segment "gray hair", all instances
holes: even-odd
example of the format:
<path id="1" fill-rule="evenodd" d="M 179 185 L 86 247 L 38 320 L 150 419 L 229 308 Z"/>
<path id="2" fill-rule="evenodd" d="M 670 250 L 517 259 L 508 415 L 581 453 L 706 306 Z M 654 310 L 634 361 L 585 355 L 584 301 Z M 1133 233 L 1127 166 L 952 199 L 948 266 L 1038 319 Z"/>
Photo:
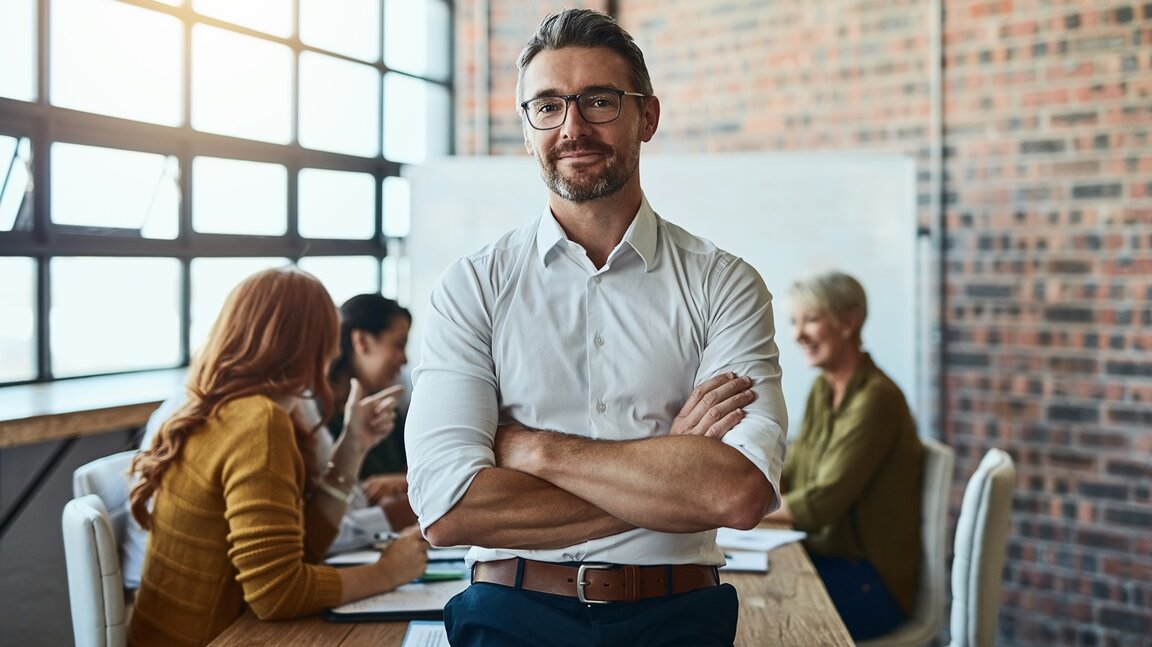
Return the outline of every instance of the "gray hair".
<path id="1" fill-rule="evenodd" d="M 636 85 L 634 91 L 647 95 L 653 95 L 653 88 L 643 54 L 629 33 L 622 29 L 612 17 L 599 11 L 587 9 L 567 9 L 553 14 L 545 18 L 518 57 L 517 64 L 519 71 L 516 89 L 517 102 L 523 101 L 522 86 L 526 68 L 536 55 L 545 50 L 556 50 L 568 47 L 607 48 L 621 56 L 630 68 L 631 81 Z"/>
<path id="2" fill-rule="evenodd" d="M 867 316 L 867 299 L 864 289 L 857 279 L 845 273 L 837 271 L 830 271 L 794 282 L 790 290 L 790 296 L 795 303 L 814 306 L 826 314 L 839 324 L 843 325 L 850 314 L 859 313 L 859 324 L 861 329 Z M 856 340 L 860 342 L 860 329 L 855 331 Z"/>

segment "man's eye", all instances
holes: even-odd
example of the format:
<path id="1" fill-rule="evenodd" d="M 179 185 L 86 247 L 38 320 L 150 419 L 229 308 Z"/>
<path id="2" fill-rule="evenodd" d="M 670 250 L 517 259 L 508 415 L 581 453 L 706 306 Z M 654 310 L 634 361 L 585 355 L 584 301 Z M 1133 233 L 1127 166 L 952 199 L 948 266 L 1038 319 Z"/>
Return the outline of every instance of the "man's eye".
<path id="1" fill-rule="evenodd" d="M 554 112 L 560 109 L 559 102 L 553 101 L 545 101 L 536 103 L 536 113 L 541 114 L 546 114 Z"/>

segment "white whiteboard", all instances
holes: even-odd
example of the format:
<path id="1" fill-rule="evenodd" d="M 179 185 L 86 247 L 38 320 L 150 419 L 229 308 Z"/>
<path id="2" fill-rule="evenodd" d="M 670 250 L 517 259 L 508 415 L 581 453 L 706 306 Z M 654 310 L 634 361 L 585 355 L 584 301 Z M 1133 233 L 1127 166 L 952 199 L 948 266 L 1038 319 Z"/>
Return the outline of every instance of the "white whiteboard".
<path id="1" fill-rule="evenodd" d="M 774 298 L 774 308 L 784 393 L 789 408 L 790 432 L 798 429 L 809 388 L 818 371 L 809 368 L 791 337 L 788 289 L 795 280 L 820 270 L 841 269 L 860 279 L 869 297 L 869 316 L 863 331 L 864 347 L 902 389 L 918 420 L 919 387 L 916 372 L 916 271 L 915 164 L 911 157 L 891 153 L 807 153 L 696 155 L 644 154 L 641 159 L 642 185 L 653 209 L 661 216 L 747 260 L 761 273 Z M 411 276 L 411 303 L 414 319 L 409 358 L 418 363 L 420 325 L 432 288 L 445 266 L 537 216 L 543 209 L 547 194 L 533 157 L 454 157 L 404 168 L 411 185 L 412 228 L 407 245 Z"/>

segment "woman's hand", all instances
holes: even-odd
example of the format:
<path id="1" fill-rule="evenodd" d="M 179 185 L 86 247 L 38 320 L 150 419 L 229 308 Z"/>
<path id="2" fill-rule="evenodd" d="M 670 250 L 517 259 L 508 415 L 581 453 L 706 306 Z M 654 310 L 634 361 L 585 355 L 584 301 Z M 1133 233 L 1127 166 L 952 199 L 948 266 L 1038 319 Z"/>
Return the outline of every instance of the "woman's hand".
<path id="1" fill-rule="evenodd" d="M 392 583 L 386 590 L 390 590 L 419 577 L 424 574 L 427 564 L 427 552 L 429 545 L 420 532 L 419 526 L 410 526 L 401 532 L 398 538 L 391 542 L 382 553 L 376 564 L 381 580 Z"/>
<path id="2" fill-rule="evenodd" d="M 349 397 L 345 410 L 345 434 L 349 434 L 356 447 L 366 451 L 388 437 L 395 428 L 396 410 L 400 396 L 404 391 L 403 385 L 397 384 L 371 395 L 363 396 L 363 391 L 359 381 L 354 378 L 351 380 Z"/>
<path id="3" fill-rule="evenodd" d="M 362 483 L 362 488 L 369 503 L 373 505 L 378 505 L 384 500 L 406 495 L 407 485 L 406 475 L 402 473 L 385 473 L 368 477 Z"/>

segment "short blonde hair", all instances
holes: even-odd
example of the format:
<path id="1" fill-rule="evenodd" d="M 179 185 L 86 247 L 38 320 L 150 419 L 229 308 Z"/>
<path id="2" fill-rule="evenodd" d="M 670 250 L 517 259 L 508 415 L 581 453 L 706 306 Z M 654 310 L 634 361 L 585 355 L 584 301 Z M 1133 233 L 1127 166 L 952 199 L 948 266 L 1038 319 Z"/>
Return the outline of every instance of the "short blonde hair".
<path id="1" fill-rule="evenodd" d="M 845 273 L 833 270 L 796 281 L 790 289 L 790 297 L 798 304 L 814 306 L 842 325 L 846 323 L 848 317 L 854 313 L 859 314 L 859 324 L 854 333 L 857 342 L 861 342 L 861 330 L 867 316 L 867 299 L 864 289 L 857 279 Z"/>

